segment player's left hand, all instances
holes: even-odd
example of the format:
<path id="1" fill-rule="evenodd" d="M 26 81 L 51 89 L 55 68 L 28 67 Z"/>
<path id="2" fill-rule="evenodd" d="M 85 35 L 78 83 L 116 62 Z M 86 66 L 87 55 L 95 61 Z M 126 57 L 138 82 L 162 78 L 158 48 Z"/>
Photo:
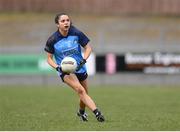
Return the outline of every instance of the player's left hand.
<path id="1" fill-rule="evenodd" d="M 86 62 L 85 58 L 84 60 L 83 58 L 80 62 L 80 63 L 77 67 L 76 71 L 79 71 L 83 66 Z"/>

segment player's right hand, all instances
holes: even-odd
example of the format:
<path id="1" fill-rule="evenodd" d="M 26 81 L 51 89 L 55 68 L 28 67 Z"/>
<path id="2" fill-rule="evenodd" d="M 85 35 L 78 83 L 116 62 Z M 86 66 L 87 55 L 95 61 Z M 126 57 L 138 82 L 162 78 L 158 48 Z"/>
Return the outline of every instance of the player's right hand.
<path id="1" fill-rule="evenodd" d="M 56 71 L 61 72 L 63 72 L 61 67 L 59 66 L 57 66 L 56 69 Z"/>
<path id="2" fill-rule="evenodd" d="M 69 75 L 69 73 L 63 72 L 61 67 L 59 66 L 57 66 L 56 69 L 56 71 L 60 72 L 60 73 Z"/>

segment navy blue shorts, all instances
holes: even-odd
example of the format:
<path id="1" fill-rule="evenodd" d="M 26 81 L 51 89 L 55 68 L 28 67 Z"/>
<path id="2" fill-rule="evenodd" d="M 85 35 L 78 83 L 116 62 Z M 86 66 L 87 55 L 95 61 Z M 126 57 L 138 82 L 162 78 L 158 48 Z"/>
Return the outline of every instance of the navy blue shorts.
<path id="1" fill-rule="evenodd" d="M 84 81 L 88 76 L 89 75 L 85 72 L 83 73 L 75 73 L 75 74 L 79 81 Z M 64 73 L 60 75 L 61 78 L 64 83 L 64 76 L 66 75 L 70 75 L 65 73 L 64 75 Z"/>

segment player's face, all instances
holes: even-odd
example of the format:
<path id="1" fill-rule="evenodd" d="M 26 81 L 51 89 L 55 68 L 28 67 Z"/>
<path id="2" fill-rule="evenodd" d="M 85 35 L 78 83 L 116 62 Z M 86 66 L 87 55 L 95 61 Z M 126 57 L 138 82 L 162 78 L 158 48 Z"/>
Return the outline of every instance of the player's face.
<path id="1" fill-rule="evenodd" d="M 59 24 L 58 27 L 63 31 L 68 31 L 70 27 L 70 18 L 66 15 L 62 15 L 61 17 L 60 15 L 59 22 L 58 20 Z"/>

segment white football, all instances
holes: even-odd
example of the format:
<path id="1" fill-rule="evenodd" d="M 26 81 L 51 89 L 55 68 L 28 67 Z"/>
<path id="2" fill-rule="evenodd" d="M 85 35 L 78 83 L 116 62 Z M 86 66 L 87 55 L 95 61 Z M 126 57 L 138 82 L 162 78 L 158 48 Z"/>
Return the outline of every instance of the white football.
<path id="1" fill-rule="evenodd" d="M 65 57 L 61 62 L 61 67 L 62 71 L 68 73 L 72 73 L 76 70 L 77 66 L 77 63 L 75 59 L 71 57 Z"/>

